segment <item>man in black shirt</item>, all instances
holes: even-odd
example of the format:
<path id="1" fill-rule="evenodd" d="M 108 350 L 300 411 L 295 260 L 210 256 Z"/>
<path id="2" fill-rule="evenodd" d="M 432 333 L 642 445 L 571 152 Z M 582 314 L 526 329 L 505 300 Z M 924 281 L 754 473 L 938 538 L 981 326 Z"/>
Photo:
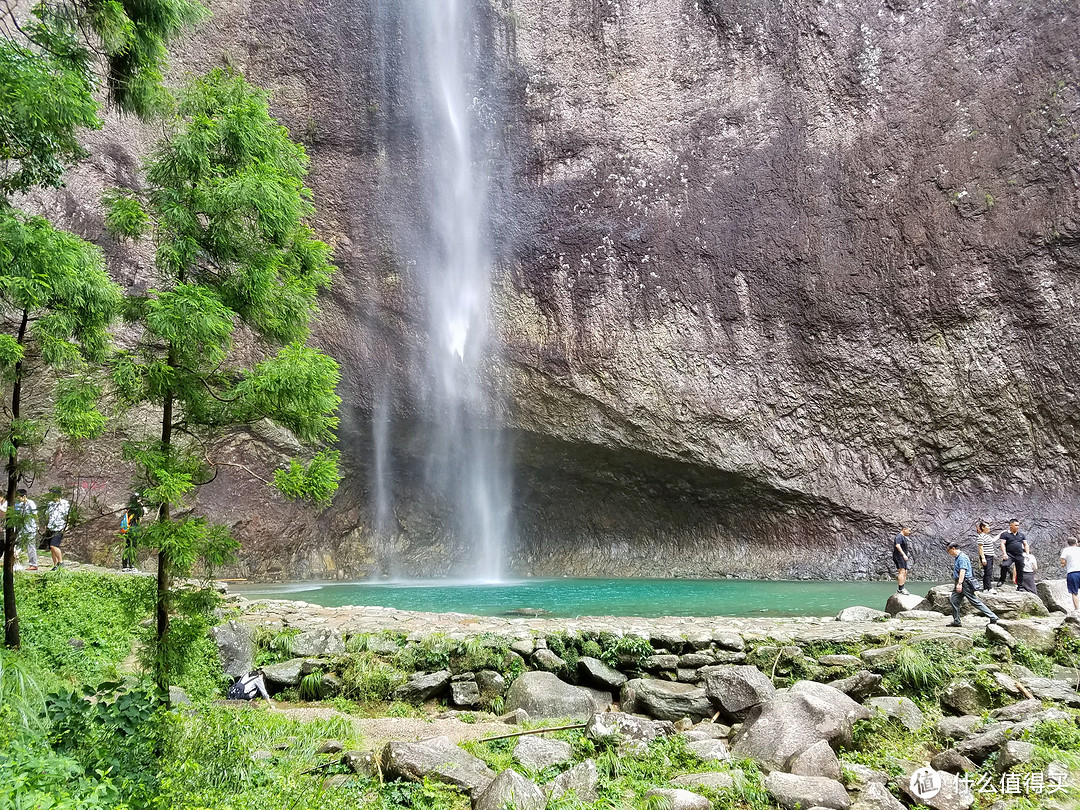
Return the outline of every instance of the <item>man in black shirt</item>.
<path id="1" fill-rule="evenodd" d="M 1014 518 L 1009 521 L 1009 529 L 999 536 L 1003 562 L 1006 557 L 1011 561 L 1013 569 L 1017 574 L 1017 590 L 1023 590 L 1022 583 L 1022 574 L 1024 570 L 1023 555 L 1029 552 L 1029 548 L 1025 534 L 1019 531 L 1019 521 Z"/>
<path id="2" fill-rule="evenodd" d="M 900 528 L 899 532 L 895 537 L 893 541 L 892 557 L 894 565 L 897 569 L 898 594 L 910 595 L 905 586 L 910 556 L 910 549 L 907 539 L 911 532 L 911 528 L 905 526 Z"/>

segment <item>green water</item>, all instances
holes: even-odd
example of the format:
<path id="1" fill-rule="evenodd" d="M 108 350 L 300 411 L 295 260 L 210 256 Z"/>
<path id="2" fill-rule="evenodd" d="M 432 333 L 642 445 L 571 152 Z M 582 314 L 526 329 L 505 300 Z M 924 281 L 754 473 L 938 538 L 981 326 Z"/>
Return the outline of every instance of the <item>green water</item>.
<path id="1" fill-rule="evenodd" d="M 895 582 L 869 582 L 631 579 L 563 579 L 532 579 L 494 584 L 456 583 L 451 581 L 315 583 L 233 585 L 231 590 L 249 598 L 295 599 L 323 606 L 363 605 L 431 612 L 455 612 L 489 616 L 508 615 L 519 609 L 539 609 L 554 617 L 599 616 L 721 616 L 742 617 L 765 616 L 829 616 L 848 606 L 861 605 L 883 609 L 890 594 L 896 590 Z M 909 583 L 912 593 L 925 593 L 928 585 Z"/>

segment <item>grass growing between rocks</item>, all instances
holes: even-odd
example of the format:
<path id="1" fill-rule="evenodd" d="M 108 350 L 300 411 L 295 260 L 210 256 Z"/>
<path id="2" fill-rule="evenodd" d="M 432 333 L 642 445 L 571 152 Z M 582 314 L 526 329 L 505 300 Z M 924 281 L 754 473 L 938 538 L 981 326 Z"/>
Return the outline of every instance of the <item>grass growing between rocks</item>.
<path id="1" fill-rule="evenodd" d="M 940 749 L 931 719 L 917 732 L 912 732 L 896 720 L 877 714 L 866 720 L 860 721 L 855 724 L 851 749 L 843 752 L 840 757 L 842 766 L 856 764 L 886 772 L 893 776 L 898 776 L 904 772 L 901 762 L 926 762 Z"/>

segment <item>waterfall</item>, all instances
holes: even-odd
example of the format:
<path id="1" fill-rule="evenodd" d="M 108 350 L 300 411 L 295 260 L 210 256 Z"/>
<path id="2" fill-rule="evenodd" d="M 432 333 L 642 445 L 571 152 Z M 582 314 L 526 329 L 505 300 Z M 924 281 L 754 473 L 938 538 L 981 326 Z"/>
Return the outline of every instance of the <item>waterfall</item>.
<path id="1" fill-rule="evenodd" d="M 466 550 L 462 555 L 469 580 L 498 581 L 502 571 L 502 548 L 509 517 L 509 463 L 482 374 L 490 358 L 487 324 L 490 308 L 490 278 L 493 261 L 489 239 L 488 196 L 495 119 L 476 63 L 474 11 L 468 0 L 397 0 L 393 13 L 400 34 L 400 75 L 394 81 L 401 105 L 416 147 L 407 162 L 418 175 L 409 184 L 420 198 L 398 242 L 425 302 L 427 335 L 419 380 L 412 381 L 424 414 L 424 479 L 428 493 L 446 514 L 446 527 Z M 388 482 L 379 480 L 375 489 L 380 522 L 386 523 Z M 387 441 L 386 412 L 377 409 L 375 424 L 377 456 L 384 452 L 377 438 Z M 378 466 L 386 466 L 385 456 L 379 457 Z"/>

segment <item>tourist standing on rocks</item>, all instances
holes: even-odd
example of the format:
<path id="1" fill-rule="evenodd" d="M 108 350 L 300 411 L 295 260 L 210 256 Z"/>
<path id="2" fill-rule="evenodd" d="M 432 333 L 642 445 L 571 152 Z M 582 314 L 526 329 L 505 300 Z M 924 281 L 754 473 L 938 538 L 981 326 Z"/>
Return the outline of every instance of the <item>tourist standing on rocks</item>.
<path id="1" fill-rule="evenodd" d="M 64 532 L 67 527 L 68 516 L 70 511 L 70 502 L 63 497 L 63 490 L 59 487 L 51 487 L 50 492 L 52 499 L 46 506 L 46 538 L 52 558 L 54 564 L 52 570 L 57 570 L 63 566 L 63 558 L 61 548 Z"/>
<path id="2" fill-rule="evenodd" d="M 977 596 L 972 582 L 973 574 L 969 556 L 961 551 L 959 542 L 953 541 L 948 544 L 948 552 L 954 559 L 953 575 L 955 583 L 954 591 L 950 596 L 950 601 L 953 611 L 953 622 L 947 626 L 954 627 L 962 626 L 960 618 L 960 604 L 965 597 L 980 613 L 989 618 L 991 624 L 995 624 L 999 619 Z"/>
<path id="3" fill-rule="evenodd" d="M 977 525 L 977 545 L 980 562 L 982 566 L 982 590 L 991 593 L 997 593 L 993 586 L 993 578 L 996 543 L 996 539 L 991 533 L 991 527 L 986 521 L 980 521 Z"/>
<path id="4" fill-rule="evenodd" d="M 121 557 L 122 573 L 140 573 L 137 567 L 138 527 L 145 512 L 140 500 L 139 493 L 133 492 L 121 520 L 120 529 L 123 545 Z"/>
<path id="5" fill-rule="evenodd" d="M 1009 521 L 1009 529 L 1002 533 L 999 538 L 1003 562 L 1007 556 L 1014 571 L 1014 580 L 1017 585 L 1017 590 L 1023 590 L 1024 554 L 1030 551 L 1025 535 L 1019 529 L 1019 521 L 1015 517 Z M 999 584 L 1003 584 L 1005 580 L 1003 576 Z"/>
<path id="6" fill-rule="evenodd" d="M 1080 611 L 1080 541 L 1075 537 L 1070 537 L 1067 546 L 1062 549 L 1060 557 L 1060 566 L 1065 568 L 1067 589 L 1071 597 L 1074 611 Z"/>
<path id="7" fill-rule="evenodd" d="M 16 528 L 17 534 L 17 543 L 25 542 L 27 546 L 28 558 L 27 570 L 38 570 L 38 546 L 37 504 L 28 498 L 26 489 L 19 488 L 16 493 L 16 502 L 13 509 L 20 518 Z"/>
<path id="8" fill-rule="evenodd" d="M 1038 569 L 1037 557 L 1026 550 L 1023 555 L 1023 570 L 1018 589 L 1037 595 L 1037 590 L 1035 582 L 1035 574 Z"/>
<path id="9" fill-rule="evenodd" d="M 894 565 L 897 569 L 897 579 L 898 585 L 897 592 L 904 595 L 910 594 L 905 585 L 909 566 L 910 550 L 907 539 L 911 533 L 910 527 L 903 526 L 893 541 L 892 557 Z"/>

